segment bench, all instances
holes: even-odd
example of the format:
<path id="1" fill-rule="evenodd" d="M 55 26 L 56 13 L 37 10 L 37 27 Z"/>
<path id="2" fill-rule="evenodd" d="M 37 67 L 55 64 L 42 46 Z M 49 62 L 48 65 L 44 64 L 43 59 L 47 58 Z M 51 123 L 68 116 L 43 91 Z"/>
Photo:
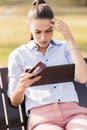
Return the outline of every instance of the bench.
<path id="1" fill-rule="evenodd" d="M 8 80 L 7 76 L 8 74 L 8 69 L 7 67 L 3 67 L 1 68 L 0 69 L 0 130 L 26 130 L 27 124 L 27 119 L 25 111 L 24 101 L 21 105 L 18 106 L 20 107 L 13 107 L 10 103 L 9 98 L 7 96 Z M 82 106 L 87 107 L 87 88 L 85 84 L 81 84 L 76 82 L 74 82 L 76 91 L 77 91 L 81 107 Z M 85 58 L 86 63 L 87 62 L 87 58 Z"/>

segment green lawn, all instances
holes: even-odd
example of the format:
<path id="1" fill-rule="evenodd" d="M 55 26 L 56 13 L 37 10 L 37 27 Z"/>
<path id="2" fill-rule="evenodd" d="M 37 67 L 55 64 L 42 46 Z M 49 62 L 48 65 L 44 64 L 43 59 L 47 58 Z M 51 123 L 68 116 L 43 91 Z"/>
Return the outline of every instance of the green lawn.
<path id="1" fill-rule="evenodd" d="M 26 2 L 22 4 L 13 5 L 13 7 L 12 9 L 12 5 L 1 5 L 0 8 L 0 66 L 7 66 L 8 59 L 8 55 L 9 55 L 11 51 L 20 45 L 28 42 L 28 37 L 29 37 L 27 24 L 26 23 L 27 13 L 30 7 L 30 3 Z M 87 8 L 79 7 L 66 7 L 62 6 L 61 8 L 59 5 L 59 7 L 55 4 L 58 1 L 56 0 L 55 1 L 56 2 L 52 4 L 50 3 L 53 2 L 52 0 L 48 1 L 48 3 L 53 6 L 52 7 L 54 10 L 56 17 L 63 19 L 69 26 L 77 42 L 82 53 L 82 55 L 87 57 Z M 64 38 L 59 34 L 56 34 L 56 31 L 54 34 L 54 37 L 60 40 Z"/>

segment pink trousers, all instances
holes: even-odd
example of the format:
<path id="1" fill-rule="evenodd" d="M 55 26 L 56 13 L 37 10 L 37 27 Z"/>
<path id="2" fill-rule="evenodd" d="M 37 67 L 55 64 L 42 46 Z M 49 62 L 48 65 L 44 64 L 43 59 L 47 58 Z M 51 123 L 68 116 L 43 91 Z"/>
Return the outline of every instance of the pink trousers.
<path id="1" fill-rule="evenodd" d="M 30 111 L 30 115 L 28 123 L 29 124 L 28 126 L 28 130 L 87 130 L 87 108 L 84 108 L 80 106 L 76 103 L 75 102 L 72 102 L 68 103 L 55 103 L 48 105 L 43 106 L 35 108 L 34 108 Z"/>

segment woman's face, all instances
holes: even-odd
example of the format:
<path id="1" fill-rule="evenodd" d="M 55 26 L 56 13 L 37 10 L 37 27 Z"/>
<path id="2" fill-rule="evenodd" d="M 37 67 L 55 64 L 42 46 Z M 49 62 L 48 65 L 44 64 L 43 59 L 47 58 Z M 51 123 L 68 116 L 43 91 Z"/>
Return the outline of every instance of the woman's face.
<path id="1" fill-rule="evenodd" d="M 53 33 L 53 28 L 51 26 L 51 20 L 49 19 L 35 19 L 31 20 L 31 21 L 29 25 L 30 29 L 31 34 L 32 32 L 33 38 L 35 42 L 38 46 L 38 47 L 43 48 L 47 48 L 47 47 L 51 40 Z"/>

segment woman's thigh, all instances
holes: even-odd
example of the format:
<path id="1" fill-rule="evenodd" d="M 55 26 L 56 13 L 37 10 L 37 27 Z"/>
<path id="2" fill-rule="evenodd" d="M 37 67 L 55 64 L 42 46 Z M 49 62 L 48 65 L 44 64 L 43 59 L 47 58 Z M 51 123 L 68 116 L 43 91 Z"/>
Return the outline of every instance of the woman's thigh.
<path id="1" fill-rule="evenodd" d="M 43 124 L 39 125 L 32 130 L 64 130 L 64 129 L 58 126 L 50 124 Z"/>
<path id="2" fill-rule="evenodd" d="M 71 120 L 70 120 L 66 126 L 66 130 L 78 130 L 76 129 L 81 130 L 87 130 L 87 115 L 79 115 L 77 116 Z"/>

